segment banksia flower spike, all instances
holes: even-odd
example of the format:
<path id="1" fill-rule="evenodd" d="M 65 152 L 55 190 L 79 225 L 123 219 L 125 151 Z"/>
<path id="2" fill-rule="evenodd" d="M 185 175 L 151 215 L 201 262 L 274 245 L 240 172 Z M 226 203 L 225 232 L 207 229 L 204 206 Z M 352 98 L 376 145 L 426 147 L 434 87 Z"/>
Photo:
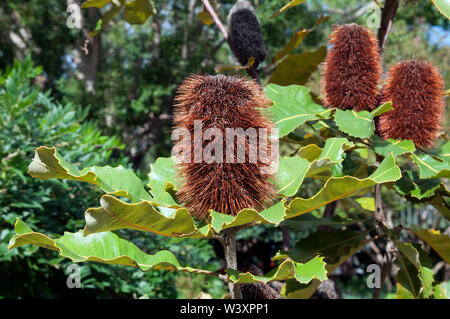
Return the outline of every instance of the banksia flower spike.
<path id="1" fill-rule="evenodd" d="M 270 103 L 257 83 L 241 77 L 220 75 L 212 76 L 192 75 L 186 79 L 179 88 L 174 113 L 174 133 L 178 130 L 185 131 L 175 143 L 174 148 L 181 155 L 178 172 L 182 185 L 177 193 L 178 199 L 187 207 L 192 215 L 201 218 L 206 218 L 210 209 L 226 214 L 233 215 L 245 208 L 261 209 L 272 201 L 275 195 L 275 187 L 269 180 L 273 178 L 268 169 L 272 164 L 273 155 L 267 138 L 270 134 L 272 126 L 269 119 L 261 112 L 261 108 L 268 107 Z M 230 129 L 235 129 L 238 137 L 240 128 L 248 133 L 253 127 L 260 138 L 261 131 L 268 132 L 253 145 L 250 137 L 245 137 L 241 140 L 230 134 Z M 266 155 L 254 157 L 255 153 L 263 154 L 262 149 L 266 147 Z M 239 161 L 239 152 L 245 155 Z M 212 155 L 208 160 L 207 154 Z"/>
<path id="2" fill-rule="evenodd" d="M 325 101 L 324 106 L 338 108 L 343 110 L 352 109 L 356 111 L 372 110 L 379 105 L 379 92 L 377 86 L 381 80 L 382 70 L 378 46 L 378 41 L 371 31 L 363 27 L 356 24 L 337 26 L 329 37 L 329 44 L 332 45 L 327 54 L 324 65 L 322 76 L 322 85 L 324 92 Z"/>
<path id="3" fill-rule="evenodd" d="M 393 105 L 393 110 L 386 112 L 379 117 L 378 126 L 378 130 L 382 138 L 405 139 L 413 140 L 417 147 L 422 148 L 427 147 L 431 147 L 436 138 L 444 117 L 445 107 L 445 103 L 443 95 L 444 84 L 438 69 L 428 62 L 417 60 L 406 60 L 398 63 L 391 68 L 388 73 L 388 83 L 382 88 L 383 101 L 392 101 Z"/>
<path id="4" fill-rule="evenodd" d="M 233 53 L 241 65 L 247 65 L 249 58 L 254 57 L 255 61 L 253 67 L 256 69 L 259 64 L 265 60 L 267 54 L 262 35 L 259 22 L 255 14 L 253 6 L 246 0 L 239 0 L 232 8 L 228 16 L 228 32 L 229 30 L 228 41 L 229 45 Z"/>

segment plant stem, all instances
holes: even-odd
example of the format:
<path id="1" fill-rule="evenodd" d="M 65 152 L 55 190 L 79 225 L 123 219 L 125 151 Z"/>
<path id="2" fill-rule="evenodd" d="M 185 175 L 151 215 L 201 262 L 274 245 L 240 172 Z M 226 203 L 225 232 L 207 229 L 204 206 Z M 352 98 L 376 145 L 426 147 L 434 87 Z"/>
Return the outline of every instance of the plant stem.
<path id="1" fill-rule="evenodd" d="M 399 6 L 400 0 L 387 0 L 384 5 L 382 13 L 380 29 L 379 28 L 378 33 L 379 49 L 381 55 L 385 46 L 388 35 L 392 25 L 393 20 Z"/>
<path id="2" fill-rule="evenodd" d="M 227 268 L 234 269 L 232 270 L 237 270 L 236 242 L 236 237 L 237 229 L 228 229 L 224 231 L 223 239 L 221 242 L 224 248 L 225 259 Z M 242 299 L 242 295 L 239 284 L 235 284 L 229 281 L 228 284 L 230 295 L 232 299 Z"/>
<path id="3" fill-rule="evenodd" d="M 214 10 L 209 1 L 210 0 L 202 0 L 202 2 L 205 8 L 211 16 L 211 17 L 223 35 L 225 40 L 228 40 L 228 33 L 225 27 L 222 23 L 220 19 Z"/>

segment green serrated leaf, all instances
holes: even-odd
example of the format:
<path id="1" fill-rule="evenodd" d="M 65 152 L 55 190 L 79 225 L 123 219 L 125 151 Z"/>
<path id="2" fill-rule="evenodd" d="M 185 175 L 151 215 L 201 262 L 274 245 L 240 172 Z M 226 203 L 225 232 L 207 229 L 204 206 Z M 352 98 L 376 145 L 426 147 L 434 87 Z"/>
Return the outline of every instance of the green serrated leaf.
<path id="1" fill-rule="evenodd" d="M 308 237 L 300 240 L 293 248 L 281 255 L 274 257 L 273 260 L 283 259 L 288 257 L 297 262 L 303 262 L 314 256 L 323 257 L 326 264 L 327 273 L 330 274 L 346 260 L 362 248 L 366 243 L 366 238 L 369 232 L 357 232 L 349 230 L 344 231 L 328 232 L 317 231 Z M 286 287 L 286 297 L 292 299 L 307 299 L 311 296 L 320 284 L 320 281 L 314 280 L 308 284 L 300 284 L 288 279 Z"/>
<path id="2" fill-rule="evenodd" d="M 420 200 L 425 199 L 431 197 L 435 194 L 436 190 L 439 189 L 441 183 L 439 179 L 420 179 L 414 171 L 409 171 L 405 174 L 403 174 L 402 178 L 397 181 L 394 186 L 396 190 L 400 195 L 405 196 L 409 195 Z"/>
<path id="3" fill-rule="evenodd" d="M 349 176 L 339 177 L 333 177 L 328 180 L 323 188 L 315 195 L 311 198 L 308 199 L 298 198 L 293 199 L 288 206 L 286 219 L 310 212 L 338 199 L 353 196 L 364 193 L 371 187 L 377 184 L 396 181 L 401 177 L 401 172 L 399 168 L 396 164 L 392 154 L 385 158 L 375 172 L 367 178 L 361 179 Z"/>
<path id="4" fill-rule="evenodd" d="M 392 153 L 396 156 L 408 153 L 411 153 L 415 151 L 415 146 L 413 141 L 407 140 L 401 140 L 389 139 L 385 140 L 380 137 L 375 135 L 372 138 L 374 149 L 376 153 L 383 156 L 387 156 L 388 154 Z"/>
<path id="5" fill-rule="evenodd" d="M 337 108 L 334 117 L 335 121 L 340 130 L 352 136 L 362 138 L 368 138 L 372 136 L 374 132 L 373 115 L 367 111 L 357 112 L 353 110 L 348 110 L 344 111 Z"/>
<path id="6" fill-rule="evenodd" d="M 298 263 L 288 260 L 284 261 L 275 269 L 264 276 L 257 276 L 250 273 L 241 273 L 235 270 L 229 269 L 226 270 L 230 281 L 238 284 L 251 283 L 267 283 L 273 281 L 284 281 L 292 278 L 301 283 L 308 284 L 311 280 L 316 279 L 321 281 L 327 279 L 327 273 L 325 267 L 326 265 L 322 257 L 316 257 L 304 263 Z"/>
<path id="7" fill-rule="evenodd" d="M 272 101 L 273 105 L 266 113 L 271 117 L 273 122 L 279 130 L 279 136 L 280 138 L 285 136 L 307 121 L 320 119 L 319 114 L 322 113 L 324 117 L 329 117 L 329 111 L 314 102 L 311 97 L 308 89 L 302 86 L 292 85 L 284 87 L 276 84 L 270 84 L 264 87 L 264 90 L 267 95 Z"/>
<path id="8" fill-rule="evenodd" d="M 414 162 L 418 165 L 420 178 L 424 179 L 427 178 L 450 178 L 450 141 L 443 146 L 441 148 L 438 155 L 432 156 L 431 155 L 419 152 L 412 154 L 412 158 Z"/>

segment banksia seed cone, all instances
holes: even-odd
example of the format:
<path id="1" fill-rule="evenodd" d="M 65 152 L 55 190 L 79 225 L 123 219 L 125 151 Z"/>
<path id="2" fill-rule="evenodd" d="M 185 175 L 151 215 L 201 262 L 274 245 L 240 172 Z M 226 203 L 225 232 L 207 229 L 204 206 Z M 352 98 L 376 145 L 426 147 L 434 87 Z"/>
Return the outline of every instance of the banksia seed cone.
<path id="1" fill-rule="evenodd" d="M 388 81 L 382 90 L 383 102 L 392 101 L 393 105 L 393 110 L 386 112 L 379 117 L 378 126 L 378 131 L 383 138 L 404 139 L 413 140 L 416 145 L 421 148 L 426 147 L 431 147 L 440 129 L 445 110 L 445 103 L 443 95 L 444 84 L 438 69 L 428 62 L 416 60 L 409 60 L 400 62 L 393 66 L 388 73 Z"/>
<path id="2" fill-rule="evenodd" d="M 210 209 L 226 214 L 233 215 L 242 209 L 247 208 L 261 209 L 273 200 L 275 193 L 274 185 L 268 180 L 273 177 L 264 170 L 272 163 L 266 158 L 261 159 L 258 155 L 257 161 L 249 161 L 252 152 L 259 151 L 261 144 L 259 139 L 254 147 L 249 146 L 250 137 L 240 143 L 245 148 L 245 161 L 239 162 L 231 162 L 227 160 L 229 146 L 234 149 L 234 155 L 238 155 L 237 149 L 239 141 L 233 137 L 233 143 L 227 144 L 227 128 L 257 129 L 266 128 L 268 137 L 272 125 L 267 117 L 263 115 L 260 108 L 269 107 L 269 101 L 257 83 L 240 77 L 219 75 L 213 76 L 192 75 L 186 79 L 179 88 L 174 113 L 174 129 L 186 129 L 193 138 L 188 141 L 189 150 L 193 151 L 187 156 L 189 164 L 185 161 L 180 163 L 178 173 L 182 181 L 182 185 L 177 194 L 178 199 L 189 209 L 190 213 L 198 217 L 203 218 L 207 216 Z M 195 158 L 196 149 L 200 145 L 205 150 L 209 141 L 205 141 L 207 135 L 206 130 L 217 127 L 221 134 L 219 138 L 214 134 L 214 141 L 219 143 L 224 151 L 219 155 L 215 149 L 214 155 L 220 157 L 211 163 L 206 162 L 205 158 L 197 162 Z M 196 140 L 194 129 L 201 120 L 201 133 L 204 139 Z M 178 140 L 173 147 L 183 146 L 183 141 Z M 271 143 L 267 143 L 267 154 L 270 154 Z"/>
<path id="3" fill-rule="evenodd" d="M 229 45 L 233 53 L 241 65 L 246 65 L 250 57 L 255 57 L 253 68 L 256 68 L 265 59 L 267 54 L 262 35 L 259 22 L 255 14 L 253 6 L 246 0 L 240 0 L 231 8 L 228 18 L 228 32 L 229 30 L 228 41 Z"/>
<path id="4" fill-rule="evenodd" d="M 363 27 L 356 24 L 337 26 L 329 38 L 329 42 L 332 46 L 329 50 L 326 57 L 322 77 L 322 87 L 324 88 L 325 106 L 337 108 L 345 110 L 350 109 L 357 111 L 372 110 L 379 105 L 379 94 L 377 86 L 381 78 L 382 70 L 378 46 L 378 41 L 371 31 Z"/>

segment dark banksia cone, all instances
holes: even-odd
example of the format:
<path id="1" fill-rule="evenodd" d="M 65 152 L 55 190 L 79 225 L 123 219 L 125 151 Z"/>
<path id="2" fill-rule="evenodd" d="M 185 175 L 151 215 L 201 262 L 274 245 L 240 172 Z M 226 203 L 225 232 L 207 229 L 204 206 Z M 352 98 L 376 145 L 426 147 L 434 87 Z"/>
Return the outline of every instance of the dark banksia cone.
<path id="1" fill-rule="evenodd" d="M 332 46 L 327 53 L 321 78 L 323 90 L 325 106 L 330 107 L 338 108 L 343 110 L 352 109 L 356 111 L 372 110 L 379 105 L 379 91 L 377 86 L 380 81 L 382 73 L 381 61 L 378 49 L 378 41 L 369 29 L 363 27 L 356 24 L 337 26 L 329 38 L 329 45 Z"/>
<path id="2" fill-rule="evenodd" d="M 417 60 L 408 60 L 397 63 L 389 70 L 387 84 L 383 87 L 382 92 L 383 102 L 392 101 L 393 105 L 393 110 L 385 113 L 380 116 L 378 122 L 378 131 L 383 138 L 404 139 L 413 140 L 418 148 L 431 147 L 436 139 L 444 117 L 445 107 L 445 103 L 443 95 L 444 84 L 441 76 L 438 70 L 429 62 Z"/>
<path id="3" fill-rule="evenodd" d="M 253 67 L 256 68 L 265 59 L 267 54 L 259 22 L 255 14 L 253 6 L 246 0 L 240 0 L 231 8 L 228 18 L 228 29 L 229 33 L 228 40 L 229 45 L 233 53 L 241 65 L 247 65 L 249 58 L 254 57 L 255 61 Z"/>
<path id="4" fill-rule="evenodd" d="M 267 129 L 266 137 L 270 136 L 272 125 L 267 117 L 259 109 L 267 107 L 271 104 L 258 84 L 254 81 L 240 77 L 219 75 L 213 76 L 192 75 L 185 80 L 179 88 L 174 113 L 174 129 L 185 129 L 192 138 L 187 141 L 181 138 L 175 143 L 174 148 L 187 146 L 191 151 L 189 155 L 183 154 L 184 160 L 180 163 L 178 173 L 183 184 L 177 193 L 178 199 L 189 209 L 190 213 L 198 217 L 203 218 L 207 216 L 210 209 L 226 214 L 233 215 L 245 208 L 262 209 L 273 200 L 275 193 L 274 185 L 269 181 L 273 176 L 266 170 L 272 163 L 271 156 L 271 143 L 266 140 L 268 156 L 264 157 L 258 156 L 256 161 L 250 158 L 263 147 L 261 143 L 264 139 L 257 139 L 256 144 L 250 144 L 250 137 L 240 141 L 234 137 L 231 143 L 227 143 L 227 128 L 241 128 L 245 131 L 253 127 L 259 136 L 261 129 Z M 195 160 L 199 145 L 206 152 L 211 141 L 218 142 L 223 150 L 223 154 L 214 151 L 215 160 L 208 163 L 205 157 L 199 161 Z M 245 159 L 238 162 L 237 157 L 239 153 L 238 146 L 245 150 Z M 207 130 L 218 128 L 220 136 L 208 136 Z M 194 127 L 197 133 L 200 122 L 203 141 L 195 138 Z M 227 158 L 229 154 L 228 148 L 232 148 L 234 156 L 231 163 Z"/>

